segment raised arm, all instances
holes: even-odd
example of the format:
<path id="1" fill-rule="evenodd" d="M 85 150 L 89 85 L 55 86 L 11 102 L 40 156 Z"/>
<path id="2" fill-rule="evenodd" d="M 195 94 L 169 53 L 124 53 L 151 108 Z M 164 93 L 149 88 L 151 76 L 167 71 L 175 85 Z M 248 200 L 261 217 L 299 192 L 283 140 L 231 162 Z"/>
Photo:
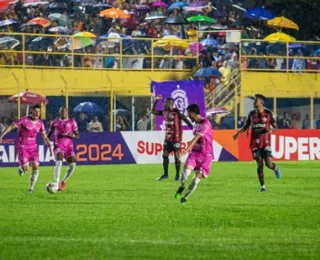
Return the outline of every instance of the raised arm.
<path id="1" fill-rule="evenodd" d="M 180 113 L 179 114 L 179 118 L 180 118 L 188 125 L 190 129 L 193 129 L 193 125 L 192 124 L 187 118 L 184 114 Z"/>
<path id="2" fill-rule="evenodd" d="M 162 96 L 160 95 L 158 95 L 155 99 L 152 109 L 151 113 L 157 115 L 163 115 L 163 114 L 162 110 L 156 110 L 156 108 L 158 101 L 162 99 Z"/>
<path id="3" fill-rule="evenodd" d="M 2 142 L 3 137 L 11 131 L 16 128 L 17 128 L 15 124 L 12 124 L 8 126 L 0 135 L 0 142 Z"/>

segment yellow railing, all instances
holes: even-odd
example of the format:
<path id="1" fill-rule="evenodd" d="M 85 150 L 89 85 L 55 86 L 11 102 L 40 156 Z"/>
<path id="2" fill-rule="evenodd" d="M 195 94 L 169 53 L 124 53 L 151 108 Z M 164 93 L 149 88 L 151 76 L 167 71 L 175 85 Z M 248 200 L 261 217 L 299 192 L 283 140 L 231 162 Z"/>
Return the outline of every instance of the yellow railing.
<path id="1" fill-rule="evenodd" d="M 242 39 L 240 46 L 240 54 L 241 70 L 246 71 L 281 72 L 296 72 L 301 73 L 320 72 L 320 42 L 305 41 L 285 42 L 272 42 L 254 39 Z"/>
<path id="2" fill-rule="evenodd" d="M 33 68 L 62 69 L 126 70 L 134 70 L 157 71 L 170 70 L 189 71 L 199 62 L 199 51 L 185 55 L 185 51 L 176 46 L 171 49 L 164 50 L 163 48 L 154 47 L 154 43 L 160 39 L 138 38 L 112 38 L 100 37 L 95 39 L 81 38 L 76 38 L 71 36 L 61 35 L 9 33 L 0 33 L 0 67 Z M 184 40 L 190 43 L 190 40 Z"/>

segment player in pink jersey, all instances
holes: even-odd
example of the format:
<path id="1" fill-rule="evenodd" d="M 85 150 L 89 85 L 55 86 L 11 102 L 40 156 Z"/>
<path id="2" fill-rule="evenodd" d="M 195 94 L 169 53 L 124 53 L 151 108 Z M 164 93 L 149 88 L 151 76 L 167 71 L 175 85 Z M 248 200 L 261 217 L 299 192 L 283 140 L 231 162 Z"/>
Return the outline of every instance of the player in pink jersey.
<path id="1" fill-rule="evenodd" d="M 54 152 L 56 160 L 54 171 L 54 182 L 59 183 L 61 172 L 62 163 L 64 158 L 66 160 L 69 166 L 67 171 L 63 179 L 59 185 L 59 191 L 66 189 L 66 183 L 69 178 L 75 170 L 76 164 L 76 159 L 74 151 L 73 138 L 79 138 L 79 133 L 77 124 L 74 119 L 70 119 L 68 116 L 68 109 L 65 107 L 61 107 L 59 111 L 60 117 L 56 119 L 51 123 L 48 135 L 50 137 L 53 133 L 54 137 Z"/>
<path id="2" fill-rule="evenodd" d="M 211 163 L 214 158 L 213 149 L 213 144 L 212 127 L 210 122 L 206 119 L 202 118 L 198 104 L 190 104 L 187 109 L 189 117 L 195 124 L 193 128 L 194 137 L 188 146 L 186 150 L 182 151 L 182 155 L 189 153 L 187 160 L 186 160 L 181 180 L 181 185 L 176 192 L 175 197 L 181 200 L 181 203 L 186 203 L 189 196 L 194 192 L 198 185 L 201 179 L 204 179 L 208 177 L 210 173 Z M 182 194 L 185 188 L 185 184 L 189 175 L 193 170 L 196 173 L 185 194 L 181 199 Z"/>
<path id="3" fill-rule="evenodd" d="M 19 166 L 19 174 L 22 176 L 25 172 L 29 170 L 30 164 L 32 167 L 32 172 L 30 180 L 29 192 L 33 192 L 36 183 L 39 175 L 39 161 L 38 148 L 36 140 L 37 134 L 40 133 L 45 143 L 49 148 L 51 157 L 53 154 L 52 148 L 48 138 L 46 134 L 44 125 L 40 119 L 40 106 L 37 105 L 32 107 L 31 112 L 31 116 L 27 116 L 20 119 L 16 121 L 7 128 L 0 136 L 0 143 L 3 137 L 13 129 L 18 128 L 18 135 L 17 146 L 16 144 L 18 154 Z"/>

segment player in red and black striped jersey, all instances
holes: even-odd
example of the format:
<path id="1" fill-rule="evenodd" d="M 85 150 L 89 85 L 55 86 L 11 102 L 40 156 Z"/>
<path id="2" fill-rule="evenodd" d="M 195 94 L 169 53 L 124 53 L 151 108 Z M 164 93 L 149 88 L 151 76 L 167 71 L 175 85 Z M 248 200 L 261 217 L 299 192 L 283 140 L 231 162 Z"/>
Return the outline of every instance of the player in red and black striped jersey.
<path id="1" fill-rule="evenodd" d="M 157 179 L 160 180 L 164 180 L 168 178 L 169 154 L 172 152 L 174 152 L 176 170 L 176 178 L 175 176 L 176 181 L 180 181 L 180 168 L 181 164 L 180 157 L 180 144 L 182 140 L 182 134 L 183 130 L 182 125 L 182 119 L 192 130 L 193 126 L 192 123 L 187 119 L 185 115 L 181 114 L 179 110 L 174 107 L 174 100 L 171 98 L 166 98 L 164 106 L 164 110 L 156 110 L 157 102 L 163 97 L 160 95 L 155 98 L 155 101 L 152 109 L 152 113 L 160 116 L 164 116 L 165 120 L 165 138 L 163 148 L 163 166 L 164 172 L 162 176 Z"/>
<path id="2" fill-rule="evenodd" d="M 260 94 L 256 94 L 254 101 L 254 108 L 249 114 L 246 122 L 242 129 L 240 129 L 234 136 L 235 141 L 240 134 L 248 130 L 251 128 L 250 146 L 252 150 L 253 157 L 257 163 L 257 170 L 258 176 L 261 186 L 260 191 L 265 191 L 263 165 L 264 167 L 263 160 L 268 168 L 274 171 L 278 179 L 281 179 L 281 174 L 278 168 L 272 161 L 271 144 L 270 145 L 271 137 L 271 132 L 277 130 L 277 124 L 272 112 L 263 106 L 265 102 L 265 97 Z"/>

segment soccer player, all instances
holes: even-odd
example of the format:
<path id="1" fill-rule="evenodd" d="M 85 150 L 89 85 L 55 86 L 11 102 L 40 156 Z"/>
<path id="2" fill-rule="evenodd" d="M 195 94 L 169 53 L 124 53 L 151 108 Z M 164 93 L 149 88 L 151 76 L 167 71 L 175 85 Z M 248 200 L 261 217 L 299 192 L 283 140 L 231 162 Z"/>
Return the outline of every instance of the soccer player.
<path id="1" fill-rule="evenodd" d="M 175 198 L 180 199 L 182 204 L 186 203 L 188 198 L 196 189 L 201 179 L 204 179 L 208 177 L 210 173 L 211 163 L 214 158 L 213 149 L 213 144 L 212 127 L 211 123 L 200 115 L 200 110 L 198 104 L 190 104 L 187 109 L 189 117 L 195 124 L 193 128 L 194 137 L 188 146 L 186 150 L 182 151 L 182 156 L 187 153 L 189 153 L 188 157 L 185 164 L 181 179 L 181 185 L 176 192 Z M 185 184 L 189 175 L 190 175 L 192 171 L 195 171 L 195 175 L 188 188 L 184 196 L 182 198 L 182 194 L 185 188 Z"/>
<path id="2" fill-rule="evenodd" d="M 39 175 L 39 159 L 38 148 L 36 140 L 37 134 L 40 133 L 45 143 L 48 146 L 51 157 L 53 154 L 52 148 L 49 140 L 46 134 L 44 125 L 40 118 L 40 106 L 36 105 L 31 108 L 31 115 L 29 116 L 23 117 L 12 124 L 6 128 L 4 132 L 0 136 L 0 143 L 5 135 L 14 129 L 18 127 L 18 132 L 17 149 L 19 165 L 19 175 L 22 176 L 28 171 L 30 166 L 32 167 L 32 173 L 30 179 L 29 192 L 32 193 L 33 191 Z"/>
<path id="3" fill-rule="evenodd" d="M 65 190 L 67 181 L 75 170 L 76 166 L 76 159 L 74 151 L 73 138 L 79 139 L 79 133 L 77 124 L 74 119 L 70 119 L 68 115 L 68 109 L 63 106 L 59 110 L 60 117 L 52 121 L 48 134 L 49 139 L 52 134 L 54 134 L 54 152 L 56 161 L 54 171 L 54 182 L 59 184 L 59 188 L 60 191 Z M 59 183 L 60 179 L 62 164 L 64 158 L 69 166 L 63 180 Z"/>
<path id="4" fill-rule="evenodd" d="M 152 110 L 152 114 L 164 116 L 166 129 L 165 130 L 165 138 L 163 148 L 163 166 L 164 172 L 162 176 L 157 179 L 159 181 L 168 179 L 169 153 L 174 152 L 176 172 L 175 180 L 178 181 L 180 180 L 180 167 L 181 163 L 180 158 L 180 143 L 182 140 L 182 124 L 181 119 L 192 129 L 192 124 L 178 109 L 174 108 L 174 100 L 171 98 L 166 98 L 164 106 L 164 110 L 156 110 L 156 106 L 158 101 L 162 99 L 162 95 L 158 95 L 155 100 Z"/>
<path id="5" fill-rule="evenodd" d="M 246 131 L 251 127 L 251 133 L 250 146 L 252 150 L 253 157 L 257 164 L 257 172 L 259 180 L 261 186 L 260 191 L 262 192 L 266 191 L 264 179 L 264 174 L 263 169 L 264 165 L 263 160 L 269 169 L 273 170 L 277 178 L 280 179 L 281 175 L 280 171 L 276 165 L 272 161 L 272 155 L 271 151 L 270 142 L 271 132 L 277 130 L 277 124 L 272 112 L 264 107 L 265 100 L 264 96 L 260 94 L 256 94 L 254 101 L 254 110 L 251 111 L 248 116 L 245 125 L 238 131 L 233 136 L 234 140 L 236 140 L 240 134 Z"/>

